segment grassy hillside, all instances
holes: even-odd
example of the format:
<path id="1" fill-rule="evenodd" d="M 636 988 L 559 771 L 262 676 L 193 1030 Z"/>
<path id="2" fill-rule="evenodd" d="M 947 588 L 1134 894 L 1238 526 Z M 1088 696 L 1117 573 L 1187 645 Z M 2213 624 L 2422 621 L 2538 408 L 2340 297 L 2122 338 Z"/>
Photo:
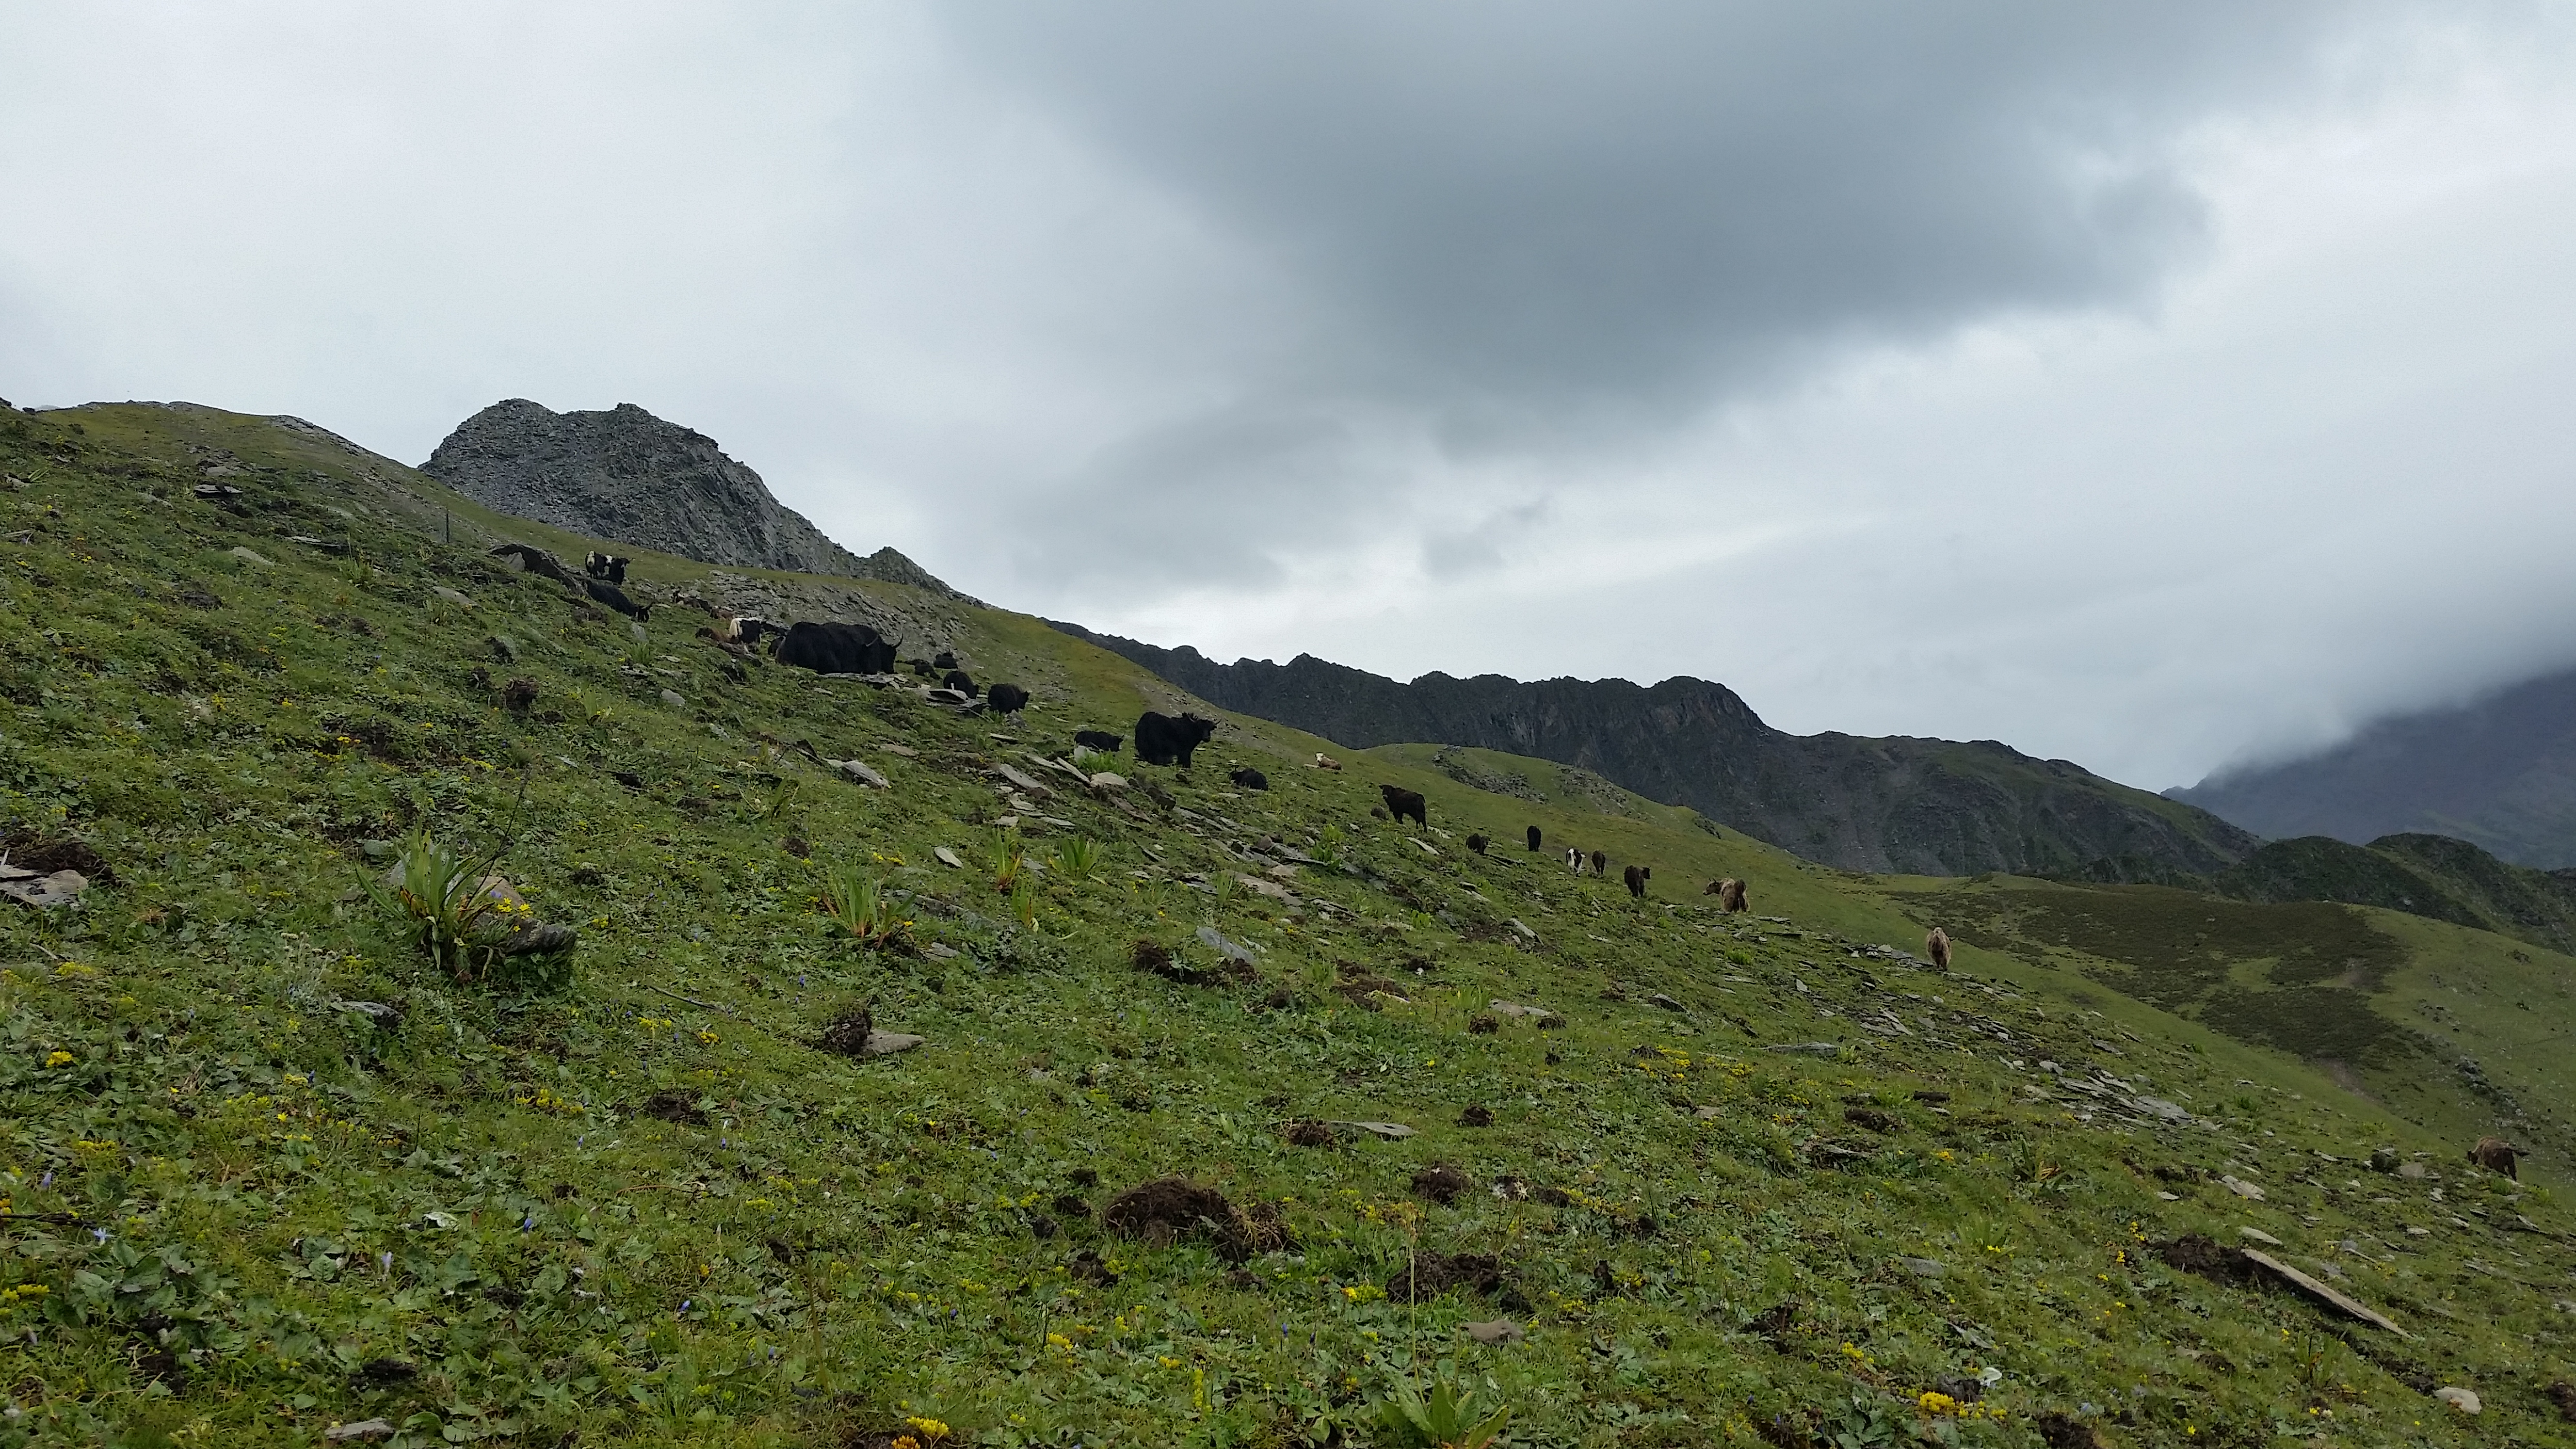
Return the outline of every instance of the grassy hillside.
<path id="1" fill-rule="evenodd" d="M 1237 718 L 1187 773 L 1117 762 L 1135 785 L 1095 790 L 1046 765 L 1084 725 L 1119 729 L 1172 688 L 1033 619 L 840 583 L 1040 697 L 1016 724 L 718 651 L 668 602 L 643 630 L 482 555 L 492 536 L 584 545 L 477 512 L 390 463 L 259 420 L 132 405 L 0 420 L 0 823 L 15 859 L 78 860 L 93 882 L 74 907 L 0 906 L 0 1222 L 13 1251 L 0 1269 L 1 1444 L 321 1444 L 330 1426 L 384 1420 L 395 1444 L 1409 1444 L 1380 1408 L 1409 1387 L 1469 1386 L 1518 1444 L 2564 1444 L 2569 1221 L 2544 1161 L 2519 1185 L 2459 1161 L 2468 1095 L 2360 1096 L 2290 1055 L 2215 1029 L 2199 969 L 2034 919 L 2067 922 L 2076 887 L 1857 878 L 1506 755 L 1468 763 L 1534 781 L 1545 802 L 1461 784 L 1429 748 L 1394 746 L 1309 769 L 1317 739 Z M 2373 989 L 2482 1045 L 2568 1016 L 2543 986 L 2562 962 L 2476 931 L 2316 906 L 2254 944 L 2296 969 L 2241 989 Z M 421 834 L 490 855 L 539 919 L 579 929 L 570 962 L 438 965 L 373 893 L 392 847 Z M 2277 1257 L 2392 1315 L 2407 1336 L 2337 1317 L 2230 1256 L 2251 1228 Z M 1647 901 L 1519 849 L 1526 824 L 1655 872 Z M 886 891 L 896 939 L 863 948 L 820 907 L 835 872 Z M 1926 918 L 1964 926 L 1957 975 L 1914 963 Z M 1428 833 L 1372 815 L 1381 782 L 1430 796 Z M 1753 881 L 1753 916 L 1720 916 L 1697 888 L 1719 874 Z M 714 586 L 701 566 L 644 558 L 643 592 Z M 913 1050 L 850 1056 L 859 1006 Z M 2141 895 L 2164 925 L 2216 907 L 2177 892 Z M 2484 1396 L 2475 1420 L 2427 1394 L 2452 1384 Z M 1222 1195 L 1130 1195 L 1172 1176 Z M 194 499 L 211 466 L 240 497 Z M 2552 1071 L 2536 1030 L 2512 1059 Z"/>
<path id="2" fill-rule="evenodd" d="M 2220 893 L 2255 901 L 2331 901 L 2380 907 L 2495 932 L 2561 952 L 2576 946 L 2576 873 L 2542 871 L 2510 864 L 2467 841 L 2439 835 L 2399 834 L 2359 846 L 2317 835 L 2272 842 L 2209 882 Z"/>

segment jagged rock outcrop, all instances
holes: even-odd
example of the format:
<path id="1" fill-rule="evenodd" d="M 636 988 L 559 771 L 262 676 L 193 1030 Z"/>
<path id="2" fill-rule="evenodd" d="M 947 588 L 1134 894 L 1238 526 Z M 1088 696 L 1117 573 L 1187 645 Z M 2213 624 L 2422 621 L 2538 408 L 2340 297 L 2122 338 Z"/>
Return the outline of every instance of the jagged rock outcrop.
<path id="1" fill-rule="evenodd" d="M 455 428 L 419 470 L 473 499 L 514 515 L 588 534 L 712 563 L 886 580 L 951 593 L 947 586 L 891 547 L 863 559 L 831 540 L 803 516 L 779 503 L 756 472 L 723 453 L 712 439 L 628 403 L 605 411 L 558 413 L 526 399 L 508 399 L 486 408 Z"/>
<path id="2" fill-rule="evenodd" d="M 1787 734 L 1770 727 L 1739 697 L 1720 684 L 1680 676 L 1646 688 L 1624 680 L 1523 682 L 1492 675 L 1461 679 L 1434 672 L 1406 684 L 1303 655 L 1285 665 L 1256 660 L 1220 665 L 1190 648 L 1165 649 L 1058 623 L 1055 627 L 1110 649 L 1220 707 L 1289 724 L 1354 749 L 1407 741 L 1479 747 L 1578 765 L 1650 799 L 1692 807 L 1708 818 L 1823 864 L 1860 871 L 1963 875 L 1994 871 L 2118 880 L 2155 880 L 2217 872 L 2255 849 L 2256 838 L 2205 812 L 2100 778 L 2069 762 L 2036 760 L 1995 742 Z"/>

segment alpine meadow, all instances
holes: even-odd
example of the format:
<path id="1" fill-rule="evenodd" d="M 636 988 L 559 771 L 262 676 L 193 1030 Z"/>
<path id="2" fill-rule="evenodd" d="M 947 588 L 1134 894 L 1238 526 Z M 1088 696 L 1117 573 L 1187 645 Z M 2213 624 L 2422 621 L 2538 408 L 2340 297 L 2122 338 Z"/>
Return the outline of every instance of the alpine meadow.
<path id="1" fill-rule="evenodd" d="M 512 516 L 297 419 L 137 402 L 0 414 L 0 1233 L 0 1445 L 1430 1446 L 2576 1444 L 2569 969 L 2558 917 L 2508 936 L 2495 917 L 2033 875 L 1895 876 L 1828 868 L 1565 763 L 1417 740 L 1358 750 L 1208 703 L 1089 640 L 924 582 L 699 562 Z M 739 619 L 864 625 L 927 670 L 820 674 L 744 641 Z M 1185 768 L 1135 758 L 1144 711 L 1216 722 Z M 609 549 L 632 552 L 619 612 L 579 572 Z M 1383 787 L 1422 795 L 1427 822 L 1398 818 Z"/>

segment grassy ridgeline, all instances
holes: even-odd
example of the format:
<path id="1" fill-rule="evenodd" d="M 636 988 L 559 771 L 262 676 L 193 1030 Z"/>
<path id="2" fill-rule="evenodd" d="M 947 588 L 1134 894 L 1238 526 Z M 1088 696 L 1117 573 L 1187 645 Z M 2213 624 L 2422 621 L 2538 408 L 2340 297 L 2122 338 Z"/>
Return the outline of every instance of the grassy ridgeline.
<path id="1" fill-rule="evenodd" d="M 1479 755 L 1547 800 L 1470 790 L 1413 746 L 1304 767 L 1322 741 L 1235 719 L 1187 775 L 1121 762 L 1141 788 L 1095 794 L 1030 761 L 1171 696 L 1138 669 L 1022 616 L 966 609 L 948 644 L 1041 697 L 1016 726 L 720 653 L 667 603 L 644 631 L 483 554 L 502 535 L 578 554 L 584 542 L 481 513 L 388 462 L 254 418 L 135 406 L 2 418 L 0 612 L 0 818 L 24 849 L 80 840 L 106 865 L 77 908 L 1 910 L 8 1401 L 0 1442 L 315 1443 L 328 1425 L 382 1417 L 414 1442 L 811 1444 L 1396 1442 L 1374 1408 L 1404 1383 L 1473 1383 L 1523 1443 L 2038 1441 L 2258 1443 L 2325 1428 L 2335 1443 L 2563 1442 L 2546 1387 L 2563 1372 L 2567 1259 L 2565 1213 L 2315 1072 L 2213 1028 L 2212 992 L 2330 986 L 2344 958 L 2253 981 L 2135 938 L 2156 926 L 2058 899 L 2041 913 L 1813 868 L 1667 808 L 1566 786 L 1555 766 Z M 580 929 L 569 985 L 531 993 L 438 970 L 364 890 L 386 845 L 416 831 L 487 853 L 539 916 Z M 2296 1296 L 2171 1268 L 2150 1247 L 2194 1231 L 2229 1245 L 2249 1226 L 2407 1326 L 2409 1341 L 2330 1318 Z M 1216 1188 L 1255 1226 L 1122 1236 L 1101 1215 L 1121 1190 L 1170 1174 Z M 900 903 L 912 949 L 859 950 L 818 906 L 831 869 L 862 871 Z M 1963 922 L 1962 974 L 1939 977 L 1874 947 L 1917 948 L 1925 915 Z M 922 1046 L 870 1060 L 823 1045 L 858 1005 Z M 1520 846 L 1524 825 L 1613 856 L 1611 879 L 1577 878 Z M 1371 816 L 1380 782 L 1430 795 L 1428 835 Z M 2439 941 L 2402 941 L 2373 987 L 2415 992 Z M 1697 888 L 1720 874 L 1753 879 L 1755 918 L 1720 916 Z M 664 597 L 706 573 L 683 559 L 639 559 L 639 593 Z M 2420 1390 L 2470 1385 L 2488 1409 L 2469 1422 Z M 1202 925 L 1254 950 L 1246 973 L 1202 942 Z M 2406 1178 L 2363 1165 L 2384 1144 L 2429 1170 Z M 1465 1254 L 1464 1287 L 1403 1302 Z M 1526 1337 L 1485 1344 L 1461 1325 L 1508 1318 Z M 853 756 L 891 780 L 863 788 L 824 762 Z M 1648 901 L 1620 888 L 1625 863 L 1655 867 Z M 1014 842 L 1027 889 L 995 887 Z"/>

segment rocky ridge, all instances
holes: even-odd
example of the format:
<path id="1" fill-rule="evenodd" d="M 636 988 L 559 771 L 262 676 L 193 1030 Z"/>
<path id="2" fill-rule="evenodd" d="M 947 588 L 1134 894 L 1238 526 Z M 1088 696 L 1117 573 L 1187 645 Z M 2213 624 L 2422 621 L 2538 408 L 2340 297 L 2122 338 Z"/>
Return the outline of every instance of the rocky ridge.
<path id="1" fill-rule="evenodd" d="M 2121 881 L 2211 874 L 2246 856 L 2259 844 L 2253 836 L 2208 813 L 2103 779 L 2067 761 L 2029 758 L 1997 742 L 1789 734 L 1768 726 L 1741 698 L 1721 684 L 1679 676 L 1648 687 L 1617 679 L 1520 681 L 1494 675 L 1462 679 L 1434 672 L 1406 684 L 1304 655 L 1284 665 L 1259 660 L 1219 664 L 1187 646 L 1170 650 L 1057 622 L 1054 627 L 1095 643 L 1224 708 L 1286 723 L 1355 749 L 1408 741 L 1483 748 L 1579 766 L 1650 799 L 1692 807 L 1709 819 L 1821 863 L 1849 870 L 1959 876 L 1991 871 Z"/>

